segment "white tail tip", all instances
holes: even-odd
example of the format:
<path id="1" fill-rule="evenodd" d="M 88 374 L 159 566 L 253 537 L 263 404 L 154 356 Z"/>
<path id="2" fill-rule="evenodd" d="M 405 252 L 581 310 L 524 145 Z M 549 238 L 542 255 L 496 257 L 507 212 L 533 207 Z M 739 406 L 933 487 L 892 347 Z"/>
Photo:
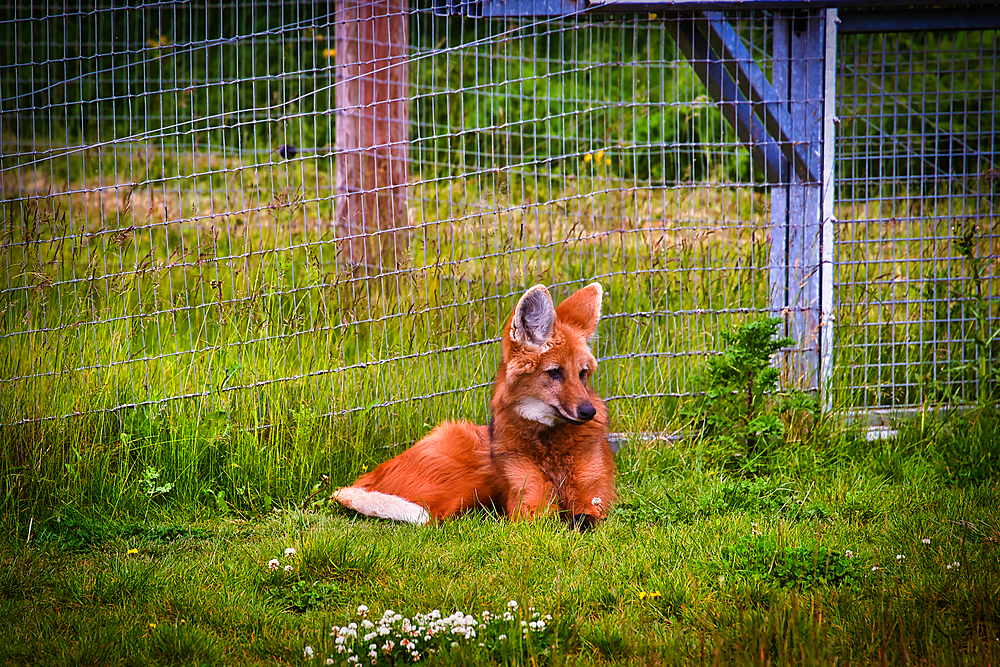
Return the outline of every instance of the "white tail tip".
<path id="1" fill-rule="evenodd" d="M 356 487 L 344 487 L 334 492 L 332 497 L 346 507 L 365 515 L 386 519 L 416 524 L 427 524 L 430 518 L 426 509 L 414 503 L 400 497 Z"/>

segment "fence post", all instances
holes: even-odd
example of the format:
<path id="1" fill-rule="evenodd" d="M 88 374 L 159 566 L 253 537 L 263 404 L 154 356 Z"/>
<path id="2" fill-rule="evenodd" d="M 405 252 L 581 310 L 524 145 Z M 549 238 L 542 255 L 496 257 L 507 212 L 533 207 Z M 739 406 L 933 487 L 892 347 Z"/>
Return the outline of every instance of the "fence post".
<path id="1" fill-rule="evenodd" d="M 409 130 L 408 68 L 407 64 L 408 32 L 407 0 L 381 0 L 374 2 L 359 0 L 339 0 L 336 6 L 335 30 L 336 54 L 336 198 L 335 211 L 338 254 L 343 265 L 355 273 L 379 273 L 386 268 L 392 270 L 405 263 L 408 256 L 407 173 Z"/>
<path id="2" fill-rule="evenodd" d="M 773 22 L 773 88 L 783 100 L 792 119 L 789 141 L 805 148 L 806 171 L 789 170 L 787 181 L 771 187 L 771 234 L 770 295 L 772 312 L 785 319 L 785 333 L 799 343 L 784 359 L 785 381 L 791 385 L 810 390 L 825 391 L 832 360 L 832 322 L 830 315 L 833 304 L 833 126 L 834 122 L 836 11 L 816 10 L 808 12 L 778 13 Z"/>

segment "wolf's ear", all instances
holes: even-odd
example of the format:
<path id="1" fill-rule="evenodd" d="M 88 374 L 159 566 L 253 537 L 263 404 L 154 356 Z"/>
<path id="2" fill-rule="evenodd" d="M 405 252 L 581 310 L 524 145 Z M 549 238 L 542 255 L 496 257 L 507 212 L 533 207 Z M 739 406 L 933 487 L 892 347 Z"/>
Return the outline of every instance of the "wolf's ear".
<path id="1" fill-rule="evenodd" d="M 556 311 L 559 320 L 581 330 L 589 339 L 594 333 L 601 315 L 603 289 L 601 285 L 595 282 L 577 291 L 561 303 Z"/>
<path id="2" fill-rule="evenodd" d="M 545 286 L 540 284 L 532 287 L 526 291 L 519 301 L 514 311 L 509 328 L 510 339 L 529 348 L 540 348 L 546 344 L 552 336 L 556 317 L 556 312 L 552 298 Z"/>

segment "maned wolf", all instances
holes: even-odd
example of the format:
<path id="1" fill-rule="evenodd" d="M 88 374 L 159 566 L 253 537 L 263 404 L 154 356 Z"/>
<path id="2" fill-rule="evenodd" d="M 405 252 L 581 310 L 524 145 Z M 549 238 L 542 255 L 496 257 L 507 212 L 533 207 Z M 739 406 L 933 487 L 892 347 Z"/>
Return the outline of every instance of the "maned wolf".
<path id="1" fill-rule="evenodd" d="M 412 447 L 359 478 L 352 486 L 339 489 L 332 495 L 339 503 L 366 515 L 415 523 L 444 519 L 481 505 L 500 507 L 511 519 L 558 513 L 576 528 L 585 529 L 604 519 L 615 498 L 615 467 L 608 441 L 607 409 L 588 383 L 598 363 L 588 347 L 600 317 L 603 288 L 596 282 L 576 291 L 556 308 L 546 286 L 534 285 L 520 299 L 502 332 L 502 361 L 495 379 L 489 427 L 463 422 L 443 422 Z"/>

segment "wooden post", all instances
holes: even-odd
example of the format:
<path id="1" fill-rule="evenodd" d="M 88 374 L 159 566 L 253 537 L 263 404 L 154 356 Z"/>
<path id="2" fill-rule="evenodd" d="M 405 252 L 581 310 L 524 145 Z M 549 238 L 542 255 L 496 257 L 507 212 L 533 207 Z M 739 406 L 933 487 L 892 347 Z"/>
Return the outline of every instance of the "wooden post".
<path id="1" fill-rule="evenodd" d="M 339 0 L 336 6 L 335 31 L 337 77 L 335 85 L 336 106 L 336 233 L 340 262 L 352 272 L 374 275 L 403 266 L 408 259 L 407 204 L 409 117 L 407 51 L 408 47 L 408 17 L 406 0 L 379 0 L 375 2 L 356 0 Z"/>
<path id="2" fill-rule="evenodd" d="M 822 346 L 831 342 L 821 340 L 823 309 L 832 307 L 832 299 L 824 294 L 823 270 L 832 271 L 832 262 L 823 263 L 824 258 L 832 259 L 832 198 L 824 198 L 823 187 L 832 188 L 832 158 L 824 152 L 832 150 L 832 133 L 825 130 L 832 125 L 832 106 L 824 105 L 824 95 L 832 95 L 825 77 L 834 75 L 826 67 L 826 12 L 816 11 L 790 16 L 778 14 L 773 23 L 773 87 L 786 102 L 792 121 L 790 140 L 805 148 L 808 173 L 817 177 L 803 178 L 792 169 L 788 182 L 771 186 L 771 236 L 770 293 L 772 312 L 785 316 L 788 335 L 799 343 L 785 361 L 786 381 L 803 389 L 820 389 Z M 831 209 L 824 221 L 824 205 Z M 831 273 L 827 285 L 827 290 L 832 289 Z M 825 176 L 824 168 L 831 172 L 830 178 Z"/>

